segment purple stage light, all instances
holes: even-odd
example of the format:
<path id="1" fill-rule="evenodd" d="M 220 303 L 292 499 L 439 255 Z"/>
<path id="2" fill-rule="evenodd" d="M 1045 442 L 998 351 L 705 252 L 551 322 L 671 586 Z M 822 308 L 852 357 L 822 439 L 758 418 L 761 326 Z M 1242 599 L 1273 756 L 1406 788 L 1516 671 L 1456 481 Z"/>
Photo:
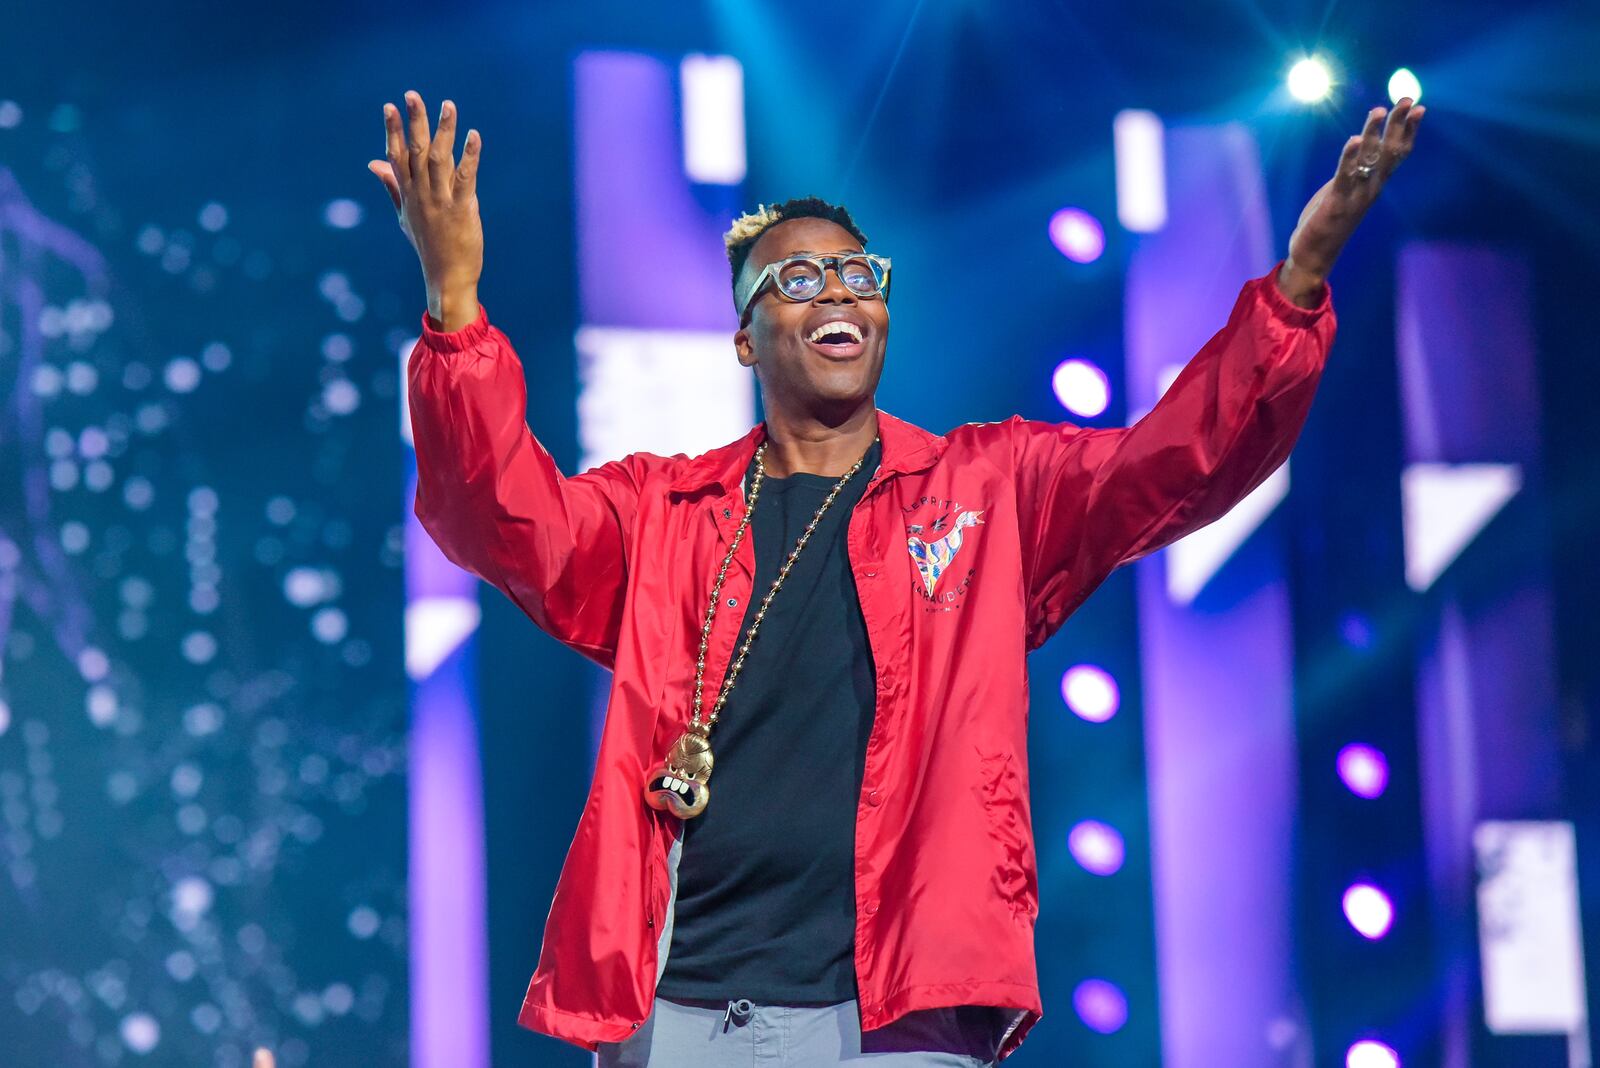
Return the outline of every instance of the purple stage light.
<path id="1" fill-rule="evenodd" d="M 1062 696 L 1069 708 L 1082 719 L 1097 723 L 1105 722 L 1115 715 L 1120 705 L 1120 694 L 1117 684 L 1110 674 L 1098 667 L 1081 663 L 1070 668 L 1063 675 L 1061 686 Z"/>
<path id="2" fill-rule="evenodd" d="M 1066 409 L 1081 417 L 1091 418 L 1103 414 L 1110 403 L 1110 383 L 1104 372 L 1091 361 L 1078 358 L 1063 360 L 1052 374 L 1052 388 L 1057 398 Z"/>
<path id="3" fill-rule="evenodd" d="M 1394 909 L 1390 898 L 1379 888 L 1367 883 L 1356 883 L 1347 889 L 1343 897 L 1344 914 L 1352 927 L 1369 940 L 1381 939 L 1390 931 L 1394 917 Z"/>
<path id="4" fill-rule="evenodd" d="M 1369 799 L 1375 799 L 1383 794 L 1388 784 L 1389 770 L 1386 758 L 1381 751 L 1370 745 L 1355 743 L 1346 746 L 1340 750 L 1336 762 L 1339 776 L 1346 786 L 1358 796 Z"/>
<path id="5" fill-rule="evenodd" d="M 1120 870 L 1125 858 L 1125 846 L 1123 838 L 1115 828 L 1097 821 L 1087 820 L 1076 824 L 1069 833 L 1069 850 L 1081 866 L 1090 873 L 1102 876 L 1110 876 Z"/>
<path id="6" fill-rule="evenodd" d="M 1100 979 L 1088 979 L 1079 984 L 1073 994 L 1074 1008 L 1086 1026 L 1102 1034 L 1111 1034 L 1121 1029 L 1128 1020 L 1128 1003 L 1125 995 L 1114 983 Z"/>
<path id="7" fill-rule="evenodd" d="M 1061 209 L 1052 215 L 1048 227 L 1051 240 L 1062 254 L 1074 262 L 1086 264 L 1095 261 L 1104 252 L 1105 240 L 1103 228 L 1096 218 L 1081 209 L 1068 207 Z"/>
<path id="8" fill-rule="evenodd" d="M 1346 1060 L 1346 1068 L 1400 1068 L 1401 1062 L 1399 1056 L 1391 1047 L 1375 1040 L 1362 1040 L 1353 1044 L 1348 1050 Z"/>

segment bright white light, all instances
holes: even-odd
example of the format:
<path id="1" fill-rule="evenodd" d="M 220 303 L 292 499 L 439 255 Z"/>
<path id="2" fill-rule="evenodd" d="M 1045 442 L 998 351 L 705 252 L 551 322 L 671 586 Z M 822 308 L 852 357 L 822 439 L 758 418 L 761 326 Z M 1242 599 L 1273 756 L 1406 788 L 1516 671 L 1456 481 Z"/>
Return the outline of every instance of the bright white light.
<path id="1" fill-rule="evenodd" d="M 579 471 L 642 449 L 662 455 L 694 455 L 745 434 L 755 420 L 754 376 L 732 356 L 727 331 L 652 330 L 621 327 L 583 326 L 574 335 L 578 356 L 580 392 L 577 402 L 581 451 Z"/>
<path id="2" fill-rule="evenodd" d="M 1332 76 L 1328 63 L 1319 57 L 1306 57 L 1295 63 L 1289 71 L 1287 81 L 1289 92 L 1297 100 L 1304 103 L 1316 103 L 1326 98 L 1332 90 Z"/>
<path id="3" fill-rule="evenodd" d="M 142 1055 L 150 1053 L 160 1041 L 160 1027 L 158 1021 L 147 1012 L 135 1012 L 126 1017 L 120 1022 L 119 1031 L 124 1044 L 135 1054 Z"/>
<path id="4" fill-rule="evenodd" d="M 1387 89 L 1391 102 L 1397 104 L 1402 98 L 1409 97 L 1415 102 L 1419 102 L 1421 97 L 1422 89 L 1420 82 L 1416 75 L 1407 68 L 1402 67 L 1396 70 L 1389 79 Z"/>
<path id="5" fill-rule="evenodd" d="M 213 888 L 207 880 L 196 876 L 189 876 L 178 881 L 174 886 L 172 894 L 172 911 L 176 914 L 194 917 L 198 917 L 209 910 L 214 900 Z"/>
<path id="6" fill-rule="evenodd" d="M 1394 915 L 1393 906 L 1388 896 L 1375 886 L 1365 883 L 1357 883 L 1348 888 L 1343 897 L 1343 910 L 1352 927 L 1369 940 L 1376 940 L 1386 936 L 1392 926 Z"/>
<path id="7" fill-rule="evenodd" d="M 330 606 L 322 608 L 313 615 L 310 624 L 313 635 L 326 644 L 333 644 L 343 639 L 348 632 L 348 618 L 339 608 Z"/>
<path id="8" fill-rule="evenodd" d="M 167 388 L 176 393 L 189 393 L 197 388 L 201 379 L 201 370 L 199 364 L 191 358 L 179 356 L 169 361 L 165 368 L 164 377 Z"/>
<path id="9" fill-rule="evenodd" d="M 360 405 L 360 393 L 358 387 L 348 378 L 336 378 L 327 383 L 323 388 L 322 404 L 333 415 L 348 415 Z"/>
<path id="10" fill-rule="evenodd" d="M 1102 877 L 1114 875 L 1124 864 L 1126 848 L 1123 838 L 1114 827 L 1098 821 L 1086 820 L 1075 825 L 1069 834 L 1069 851 L 1086 871 Z"/>
<path id="11" fill-rule="evenodd" d="M 1369 799 L 1375 799 L 1383 794 L 1388 784 L 1389 772 L 1387 760 L 1381 751 L 1370 745 L 1355 743 L 1343 747 L 1338 754 L 1336 764 L 1340 778 L 1351 791 L 1358 796 Z"/>
<path id="12" fill-rule="evenodd" d="M 1067 207 L 1059 210 L 1053 214 L 1048 224 L 1048 232 L 1052 241 L 1063 255 L 1074 262 L 1086 264 L 1095 261 L 1104 252 L 1105 240 L 1103 227 L 1094 216 L 1080 208 Z"/>
<path id="13" fill-rule="evenodd" d="M 746 153 L 743 106 L 742 67 L 734 57 L 691 54 L 683 59 L 680 69 L 682 92 L 684 169 L 691 182 L 732 185 L 743 181 L 746 173 Z"/>
<path id="14" fill-rule="evenodd" d="M 1148 110 L 1129 109 L 1119 112 L 1114 118 L 1113 129 L 1118 219 L 1131 232 L 1153 232 L 1161 230 L 1167 221 L 1164 151 L 1164 126 L 1158 115 Z"/>
<path id="15" fill-rule="evenodd" d="M 1480 874 L 1477 896 L 1485 1023 L 1493 1034 L 1580 1034 L 1589 1026 L 1574 824 L 1566 821 L 1490 821 L 1477 824 L 1472 840 Z"/>
<path id="16" fill-rule="evenodd" d="M 301 566 L 292 569 L 283 579 L 284 594 L 287 600 L 298 607 L 309 607 L 337 597 L 342 587 L 338 574 L 330 569 Z"/>
<path id="17" fill-rule="evenodd" d="M 323 219 L 325 225 L 335 229 L 350 229 L 359 225 L 363 216 L 362 206 L 357 202 L 348 198 L 339 198 L 330 201 L 324 206 Z"/>
<path id="18" fill-rule="evenodd" d="M 1100 368 L 1085 359 L 1066 359 L 1057 366 L 1052 376 L 1052 388 L 1058 400 L 1069 411 L 1081 417 L 1092 418 L 1103 414 L 1109 405 L 1110 389 L 1108 378 Z"/>
<path id="19" fill-rule="evenodd" d="M 1093 665 L 1081 664 L 1069 668 L 1063 675 L 1061 689 L 1064 700 L 1074 713 L 1088 721 L 1098 723 L 1107 721 L 1116 713 L 1120 705 L 1120 694 L 1114 679 L 1104 670 Z"/>
<path id="20" fill-rule="evenodd" d="M 1372 1040 L 1362 1040 L 1352 1045 L 1347 1052 L 1346 1068 L 1400 1068 L 1400 1060 L 1396 1052 L 1385 1044 Z"/>

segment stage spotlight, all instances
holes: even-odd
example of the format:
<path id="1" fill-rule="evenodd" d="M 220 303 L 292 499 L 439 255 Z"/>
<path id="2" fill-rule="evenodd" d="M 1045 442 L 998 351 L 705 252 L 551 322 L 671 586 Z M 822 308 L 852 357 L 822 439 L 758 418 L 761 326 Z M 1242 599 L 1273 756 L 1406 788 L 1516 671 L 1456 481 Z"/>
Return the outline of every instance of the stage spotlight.
<path id="1" fill-rule="evenodd" d="M 1394 914 L 1393 906 L 1388 896 L 1377 887 L 1367 883 L 1356 883 L 1347 889 L 1343 897 L 1344 914 L 1352 927 L 1369 940 L 1378 940 L 1387 935 L 1392 925 Z"/>
<path id="2" fill-rule="evenodd" d="M 1164 150 L 1165 137 L 1163 121 L 1154 112 L 1140 109 L 1127 109 L 1116 113 L 1113 126 L 1118 218 L 1124 227 L 1132 232 L 1149 233 L 1161 230 L 1167 221 Z"/>
<path id="3" fill-rule="evenodd" d="M 1087 264 L 1099 258 L 1105 247 L 1104 231 L 1100 223 L 1089 213 L 1081 209 L 1069 207 L 1053 213 L 1048 225 L 1049 234 L 1058 251 L 1074 262 Z"/>
<path id="4" fill-rule="evenodd" d="M 745 179 L 747 161 L 744 119 L 744 95 L 741 64 L 732 56 L 689 54 L 680 63 L 682 109 L 683 166 L 691 183 L 737 185 Z"/>
<path id="5" fill-rule="evenodd" d="M 1120 870 L 1125 859 L 1125 843 L 1120 833 L 1114 828 L 1098 821 L 1086 820 L 1075 825 L 1069 833 L 1069 849 L 1073 856 L 1086 871 L 1099 876 L 1110 876 Z"/>
<path id="6" fill-rule="evenodd" d="M 1375 799 L 1383 794 L 1388 782 L 1389 770 L 1385 756 L 1381 751 L 1369 745 L 1356 743 L 1345 746 L 1338 754 L 1336 761 L 1339 776 L 1346 786 L 1358 796 L 1369 799 Z"/>
<path id="7" fill-rule="evenodd" d="M 1420 102 L 1422 88 L 1419 79 L 1410 69 L 1402 67 L 1396 70 L 1390 77 L 1387 87 L 1389 97 L 1392 103 L 1398 103 L 1402 98 L 1409 97 L 1415 102 Z"/>
<path id="8" fill-rule="evenodd" d="M 1128 1020 L 1128 1006 L 1125 994 L 1113 983 L 1100 979 L 1088 979 L 1079 984 L 1074 991 L 1073 998 L 1074 1007 L 1084 1024 L 1093 1030 L 1102 1034 L 1111 1034 L 1121 1029 Z"/>
<path id="9" fill-rule="evenodd" d="M 1111 675 L 1099 667 L 1081 663 L 1070 668 L 1063 675 L 1061 686 L 1062 696 L 1069 708 L 1081 718 L 1090 722 L 1100 723 L 1108 720 L 1117 712 L 1120 702 L 1119 688 Z"/>
<path id="10" fill-rule="evenodd" d="M 1399 1056 L 1393 1049 L 1382 1043 L 1374 1040 L 1362 1040 L 1352 1044 L 1347 1053 L 1346 1068 L 1400 1068 L 1401 1062 Z"/>
<path id="11" fill-rule="evenodd" d="M 1319 57 L 1306 57 L 1295 63 L 1288 72 L 1287 83 L 1290 94 L 1301 103 L 1316 103 L 1325 99 L 1331 91 L 1333 83 L 1331 70 L 1327 62 Z"/>
<path id="12" fill-rule="evenodd" d="M 1108 378 L 1100 368 L 1088 360 L 1073 358 L 1061 362 L 1052 374 L 1052 387 L 1056 397 L 1067 410 L 1081 417 L 1092 418 L 1103 414 L 1109 405 L 1110 387 Z"/>

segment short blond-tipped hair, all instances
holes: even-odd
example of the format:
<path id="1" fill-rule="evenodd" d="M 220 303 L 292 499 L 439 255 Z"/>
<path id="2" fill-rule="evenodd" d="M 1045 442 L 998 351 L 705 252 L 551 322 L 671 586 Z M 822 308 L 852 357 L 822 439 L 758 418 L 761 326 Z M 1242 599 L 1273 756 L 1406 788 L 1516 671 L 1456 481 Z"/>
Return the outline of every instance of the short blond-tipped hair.
<path id="1" fill-rule="evenodd" d="M 763 233 L 781 221 L 800 218 L 820 218 L 841 226 L 865 249 L 868 241 L 847 209 L 813 196 L 791 199 L 771 205 L 759 205 L 756 211 L 743 214 L 736 218 L 723 237 L 731 269 L 732 283 L 736 294 L 742 270 L 754 245 Z"/>

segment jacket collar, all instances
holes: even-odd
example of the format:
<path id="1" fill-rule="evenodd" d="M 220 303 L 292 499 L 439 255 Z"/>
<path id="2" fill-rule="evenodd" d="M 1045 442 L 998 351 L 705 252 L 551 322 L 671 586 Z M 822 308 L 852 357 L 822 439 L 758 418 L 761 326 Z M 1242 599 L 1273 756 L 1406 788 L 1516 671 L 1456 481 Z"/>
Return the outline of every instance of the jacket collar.
<path id="1" fill-rule="evenodd" d="M 691 458 L 669 488 L 672 492 L 691 492 L 714 484 L 724 489 L 739 485 L 758 447 L 766 435 L 766 425 L 763 420 L 738 440 Z M 893 474 L 917 471 L 932 465 L 948 445 L 946 439 L 893 416 L 879 408 L 877 414 L 882 453 L 876 478 L 881 479 Z"/>

